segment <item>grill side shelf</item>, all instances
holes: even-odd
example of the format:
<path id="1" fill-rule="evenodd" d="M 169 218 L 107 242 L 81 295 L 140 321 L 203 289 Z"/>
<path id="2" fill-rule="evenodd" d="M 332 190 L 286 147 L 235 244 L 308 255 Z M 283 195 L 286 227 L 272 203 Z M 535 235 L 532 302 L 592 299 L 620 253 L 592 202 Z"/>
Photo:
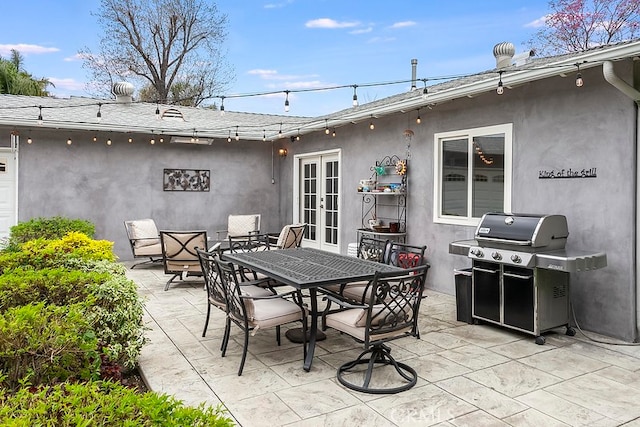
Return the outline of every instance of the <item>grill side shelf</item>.
<path id="1" fill-rule="evenodd" d="M 607 267 L 607 258 L 605 252 L 592 252 L 580 250 L 558 250 L 560 251 L 541 252 L 536 254 L 536 267 L 545 269 L 570 272 L 572 273 L 577 272 L 589 271 Z"/>

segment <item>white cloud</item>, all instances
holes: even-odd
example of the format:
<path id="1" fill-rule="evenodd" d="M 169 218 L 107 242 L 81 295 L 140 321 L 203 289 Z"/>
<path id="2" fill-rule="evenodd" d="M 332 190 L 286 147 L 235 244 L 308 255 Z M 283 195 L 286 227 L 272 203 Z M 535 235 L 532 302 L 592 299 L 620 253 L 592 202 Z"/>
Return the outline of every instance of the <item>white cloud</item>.
<path id="1" fill-rule="evenodd" d="M 37 45 L 18 43 L 20 44 L 0 44 L 0 55 L 6 55 L 11 53 L 11 50 L 15 50 L 19 52 L 24 55 L 33 54 L 38 54 L 58 52 L 60 49 L 53 47 L 46 47 Z"/>
<path id="2" fill-rule="evenodd" d="M 88 55 L 78 54 L 78 53 L 74 55 L 69 57 L 65 57 L 63 60 L 66 62 L 71 62 L 80 61 L 84 60 L 87 56 Z"/>
<path id="3" fill-rule="evenodd" d="M 525 24 L 525 28 L 540 28 L 545 26 L 547 21 L 548 15 L 539 18 L 529 23 Z"/>
<path id="4" fill-rule="evenodd" d="M 247 72 L 247 74 L 259 76 L 261 79 L 266 80 L 282 81 L 291 80 L 306 79 L 316 77 L 316 75 L 292 75 L 280 74 L 275 70 L 255 69 Z"/>
<path id="5" fill-rule="evenodd" d="M 349 22 L 347 21 L 340 22 L 329 18 L 320 18 L 312 20 L 306 22 L 305 25 L 308 28 L 325 28 L 329 29 L 344 28 L 349 28 L 356 27 L 361 24 L 356 21 Z"/>
<path id="6" fill-rule="evenodd" d="M 277 71 L 276 70 L 258 69 L 248 70 L 247 74 L 260 76 L 264 78 L 268 78 L 269 76 L 276 75 Z"/>
<path id="7" fill-rule="evenodd" d="M 264 5 L 265 10 L 266 9 L 270 9 L 281 8 L 288 6 L 286 5 L 293 4 L 294 0 L 287 0 L 287 1 L 276 3 L 268 3 Z"/>
<path id="8" fill-rule="evenodd" d="M 394 41 L 397 39 L 394 37 L 374 37 L 370 39 L 369 38 L 368 43 L 385 43 Z"/>
<path id="9" fill-rule="evenodd" d="M 417 25 L 418 24 L 414 21 L 403 21 L 401 22 L 397 22 L 393 24 L 392 24 L 390 28 L 395 29 L 399 28 L 403 28 Z"/>
<path id="10" fill-rule="evenodd" d="M 56 86 L 54 90 L 62 90 L 81 91 L 85 89 L 85 82 L 79 82 L 71 78 L 60 78 L 50 77 L 48 80 Z"/>
<path id="11" fill-rule="evenodd" d="M 351 31 L 350 34 L 355 34 L 353 35 L 369 33 L 373 31 L 373 27 L 366 27 L 368 28 L 364 28 Z"/>

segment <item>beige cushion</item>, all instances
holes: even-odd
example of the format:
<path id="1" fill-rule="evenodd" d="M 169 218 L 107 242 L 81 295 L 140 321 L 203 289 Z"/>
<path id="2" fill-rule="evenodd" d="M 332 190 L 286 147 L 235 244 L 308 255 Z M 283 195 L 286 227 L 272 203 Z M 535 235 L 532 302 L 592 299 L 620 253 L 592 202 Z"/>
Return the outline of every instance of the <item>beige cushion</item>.
<path id="1" fill-rule="evenodd" d="M 134 246 L 137 248 L 154 245 L 160 243 L 159 232 L 153 219 L 142 219 L 142 220 L 131 221 L 131 233 L 134 240 Z"/>
<path id="2" fill-rule="evenodd" d="M 227 232 L 229 236 L 241 236 L 250 234 L 250 233 L 259 231 L 260 223 L 260 214 L 253 214 L 249 215 L 229 215 L 228 220 L 228 228 Z"/>
<path id="3" fill-rule="evenodd" d="M 349 300 L 355 301 L 359 303 L 368 303 L 371 296 L 371 286 L 367 286 L 369 282 L 359 282 L 357 283 L 351 283 L 346 285 L 342 292 L 342 297 Z"/>
<path id="4" fill-rule="evenodd" d="M 291 301 L 279 298 L 259 300 L 261 299 L 244 299 L 247 316 L 251 327 L 255 327 L 266 328 L 301 320 L 302 316 L 302 312 L 299 306 Z"/>
<path id="5" fill-rule="evenodd" d="M 157 243 L 152 245 L 137 247 L 133 250 L 135 250 L 135 255 L 138 256 L 162 256 L 162 250 L 160 242 Z"/>
<path id="6" fill-rule="evenodd" d="M 327 326 L 346 333 L 364 342 L 365 338 L 367 311 L 364 309 L 350 309 L 331 314 L 326 317 L 326 324 Z M 375 335 L 370 338 L 373 340 L 382 339 L 399 335 L 411 330 L 411 326 L 400 330 Z"/>
<path id="7" fill-rule="evenodd" d="M 301 239 L 302 236 L 289 231 L 292 227 L 297 228 L 302 227 L 304 224 L 291 224 L 285 226 L 281 231 L 278 237 L 276 245 L 279 248 L 288 248 L 297 247 L 297 239 Z"/>

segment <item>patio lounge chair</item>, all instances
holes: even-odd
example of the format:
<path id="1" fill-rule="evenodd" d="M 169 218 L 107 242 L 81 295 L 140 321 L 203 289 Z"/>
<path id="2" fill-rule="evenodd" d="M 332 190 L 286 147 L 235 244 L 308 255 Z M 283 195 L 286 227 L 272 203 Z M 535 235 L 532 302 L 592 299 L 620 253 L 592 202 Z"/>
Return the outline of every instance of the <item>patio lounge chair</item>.
<path id="1" fill-rule="evenodd" d="M 324 297 L 346 309 L 326 315 L 323 321 L 327 326 L 354 337 L 357 341 L 363 343 L 365 350 L 356 359 L 343 364 L 337 369 L 337 380 L 346 387 L 360 392 L 376 394 L 396 393 L 410 389 L 417 383 L 417 372 L 407 364 L 396 361 L 391 354 L 391 348 L 385 343 L 391 340 L 409 336 L 416 337 L 418 314 L 428 266 L 423 265 L 413 269 L 390 273 L 376 273 L 371 287 L 372 291 L 365 304 L 351 304 L 330 295 Z M 372 378 L 376 365 L 391 366 L 400 377 L 400 382 L 392 380 L 388 367 L 378 380 Z M 365 365 L 367 369 L 361 369 L 358 365 Z"/>
<path id="2" fill-rule="evenodd" d="M 133 220 L 123 221 L 134 259 L 141 258 L 148 258 L 148 260 L 136 263 L 131 266 L 132 270 L 135 266 L 158 263 L 162 261 L 162 251 L 158 229 L 153 219 L 143 219 L 139 220 Z"/>
<path id="3" fill-rule="evenodd" d="M 249 214 L 247 215 L 229 215 L 228 218 L 227 230 L 217 230 L 217 240 L 225 240 L 229 237 L 236 236 L 240 236 L 259 233 L 261 224 L 261 214 Z"/>
<path id="4" fill-rule="evenodd" d="M 165 274 L 173 274 L 166 284 L 164 290 L 168 290 L 171 283 L 177 278 L 181 280 L 189 276 L 202 276 L 203 274 L 196 248 L 207 249 L 207 236 L 206 231 L 160 231 L 160 235 L 163 257 L 164 270 Z"/>
<path id="5" fill-rule="evenodd" d="M 270 242 L 275 248 L 280 249 L 295 248 L 300 247 L 307 225 L 305 222 L 300 224 L 289 224 L 284 226 L 278 236 L 272 235 L 269 236 Z"/>

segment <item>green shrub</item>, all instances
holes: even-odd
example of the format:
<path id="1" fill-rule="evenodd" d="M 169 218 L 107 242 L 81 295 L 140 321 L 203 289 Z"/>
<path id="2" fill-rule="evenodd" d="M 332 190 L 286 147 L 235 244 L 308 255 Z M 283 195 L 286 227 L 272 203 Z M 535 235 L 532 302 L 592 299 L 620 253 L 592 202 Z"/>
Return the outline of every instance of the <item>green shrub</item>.
<path id="1" fill-rule="evenodd" d="M 96 335 L 101 350 L 108 362 L 115 362 L 132 369 L 144 343 L 143 302 L 137 293 L 137 285 L 123 275 L 88 271 L 56 269 L 29 270 L 13 269 L 0 276 L 0 311 L 23 305 L 41 303 L 53 305 L 79 304 Z M 105 263 L 103 270 L 109 271 Z"/>
<path id="2" fill-rule="evenodd" d="M 95 232 L 95 227 L 90 221 L 78 219 L 71 219 L 57 216 L 48 218 L 35 218 L 28 221 L 19 223 L 10 229 L 10 244 L 18 244 L 41 238 L 49 240 L 57 239 L 61 238 L 70 232 L 79 232 L 93 238 Z"/>
<path id="3" fill-rule="evenodd" d="M 61 307 L 39 303 L 12 308 L 0 314 L 0 372 L 4 374 L 1 386 L 14 389 L 25 382 L 35 385 L 52 384 L 70 379 L 79 380 L 97 379 L 99 374 L 100 358 L 97 349 L 97 339 L 85 315 L 84 306 L 72 305 Z"/>
<path id="4" fill-rule="evenodd" d="M 41 302 L 50 305 L 64 305 L 87 301 L 90 291 L 89 284 L 103 283 L 109 280 L 112 276 L 107 273 L 72 271 L 61 269 L 26 270 L 18 268 L 6 272 L 0 276 L 0 312 L 12 307 Z"/>
<path id="5" fill-rule="evenodd" d="M 202 426 L 225 427 L 235 425 L 231 419 L 224 416 L 224 412 L 220 407 L 213 408 L 202 405 L 196 408 L 186 406 L 172 397 L 151 392 L 141 394 L 111 382 L 98 381 L 82 384 L 66 383 L 43 387 L 34 392 L 24 388 L 12 395 L 0 389 L 0 424 L 4 425 L 35 426 L 103 426 L 107 427 L 118 426 Z"/>
<path id="6" fill-rule="evenodd" d="M 74 259 L 81 259 L 87 261 L 116 261 L 117 257 L 113 254 L 113 242 L 102 240 L 94 240 L 82 233 L 71 232 L 61 238 L 53 240 L 37 239 L 20 244 L 18 248 L 0 253 L 0 272 L 15 268 L 28 266 L 35 269 L 52 268 L 64 266 Z"/>
<path id="7" fill-rule="evenodd" d="M 87 308 L 87 317 L 95 329 L 101 348 L 102 353 L 106 356 L 108 361 L 116 362 L 128 368 L 135 368 L 137 359 L 145 342 L 143 319 L 143 301 L 137 293 L 137 284 L 121 275 L 112 275 L 108 281 L 104 282 L 97 281 L 89 284 L 89 291 L 93 301 L 91 306 Z"/>

